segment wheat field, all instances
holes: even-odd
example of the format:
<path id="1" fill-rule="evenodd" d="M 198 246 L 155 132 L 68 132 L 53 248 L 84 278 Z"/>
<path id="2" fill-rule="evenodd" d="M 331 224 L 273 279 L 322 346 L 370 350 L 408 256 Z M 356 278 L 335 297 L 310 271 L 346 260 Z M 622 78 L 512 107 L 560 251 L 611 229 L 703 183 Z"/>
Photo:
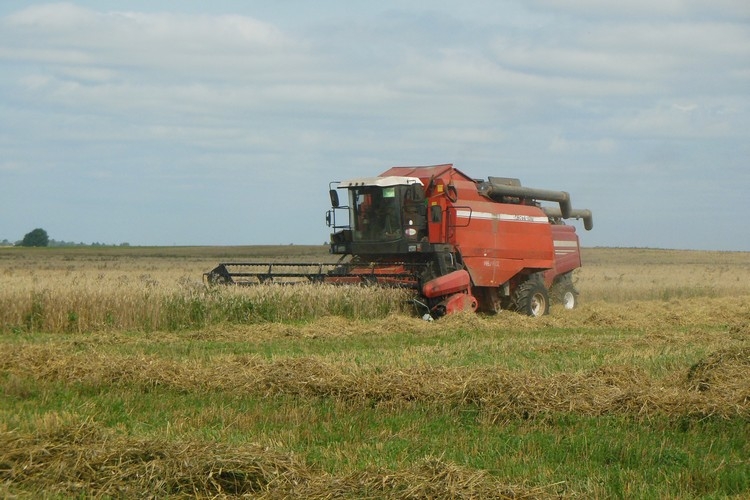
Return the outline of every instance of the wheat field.
<path id="1" fill-rule="evenodd" d="M 582 304 L 570 312 L 554 306 L 548 316 L 536 319 L 505 311 L 495 316 L 460 314 L 429 323 L 420 320 L 403 291 L 362 287 L 280 286 L 205 288 L 200 277 L 222 260 L 331 261 L 325 247 L 188 248 L 0 249 L 0 494 L 6 497 L 410 498 L 743 498 L 750 493 L 750 253 L 596 248 L 583 250 L 584 267 L 574 273 Z"/>
<path id="2" fill-rule="evenodd" d="M 282 247 L 240 247 L 224 249 L 203 248 L 5 249 L 0 249 L 0 274 L 3 286 L 0 296 L 0 328 L 17 331 L 30 330 L 61 332 L 130 329 L 157 330 L 198 327 L 225 322 L 297 321 L 330 315 L 341 315 L 353 319 L 381 318 L 391 313 L 412 313 L 407 294 L 398 290 L 369 289 L 357 287 L 344 289 L 332 286 L 292 287 L 265 286 L 248 288 L 208 289 L 202 284 L 202 274 L 223 260 L 333 262 L 325 247 L 286 246 Z M 621 303 L 631 301 L 668 301 L 672 299 L 736 297 L 750 294 L 750 256 L 740 252 L 698 252 L 643 249 L 586 249 L 583 256 L 585 266 L 575 272 L 575 282 L 584 302 Z"/>

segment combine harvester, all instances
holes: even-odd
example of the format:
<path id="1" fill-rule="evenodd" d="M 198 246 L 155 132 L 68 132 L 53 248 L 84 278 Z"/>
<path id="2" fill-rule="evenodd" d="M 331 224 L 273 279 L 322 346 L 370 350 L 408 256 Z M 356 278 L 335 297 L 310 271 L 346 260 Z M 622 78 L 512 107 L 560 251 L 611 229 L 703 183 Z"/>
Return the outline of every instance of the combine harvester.
<path id="1" fill-rule="evenodd" d="M 223 263 L 204 275 L 205 282 L 244 285 L 273 282 L 284 283 L 303 281 L 342 284 L 372 284 L 410 288 L 416 291 L 415 303 L 429 319 L 461 311 L 479 311 L 495 313 L 502 309 L 514 310 L 531 316 L 540 316 L 549 312 L 550 296 L 569 310 L 577 305 L 578 293 L 572 282 L 572 271 L 581 266 L 579 240 L 575 228 L 564 223 L 563 219 L 582 219 L 586 230 L 593 228 L 592 213 L 586 209 L 573 209 L 568 192 L 535 189 L 522 186 L 518 179 L 491 177 L 486 181 L 471 178 L 449 164 L 417 167 L 394 167 L 376 177 L 358 178 L 329 184 L 332 208 L 326 215 L 327 225 L 332 228 L 329 252 L 343 256 L 337 264 L 281 263 Z M 337 190 L 347 190 L 348 206 L 341 203 Z M 542 206 L 541 201 L 554 202 L 553 206 Z M 346 224 L 336 222 L 346 217 Z"/>

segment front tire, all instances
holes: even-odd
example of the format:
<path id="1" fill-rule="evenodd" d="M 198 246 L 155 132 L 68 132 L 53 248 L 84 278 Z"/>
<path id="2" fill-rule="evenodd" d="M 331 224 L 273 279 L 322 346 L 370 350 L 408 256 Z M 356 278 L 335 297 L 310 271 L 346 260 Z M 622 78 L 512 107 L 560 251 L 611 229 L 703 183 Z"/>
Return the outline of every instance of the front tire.
<path id="1" fill-rule="evenodd" d="M 513 295 L 513 309 L 518 312 L 525 314 L 532 317 L 539 317 L 548 314 L 550 305 L 549 295 L 542 279 L 537 276 L 532 276 L 524 282 L 519 285 Z"/>

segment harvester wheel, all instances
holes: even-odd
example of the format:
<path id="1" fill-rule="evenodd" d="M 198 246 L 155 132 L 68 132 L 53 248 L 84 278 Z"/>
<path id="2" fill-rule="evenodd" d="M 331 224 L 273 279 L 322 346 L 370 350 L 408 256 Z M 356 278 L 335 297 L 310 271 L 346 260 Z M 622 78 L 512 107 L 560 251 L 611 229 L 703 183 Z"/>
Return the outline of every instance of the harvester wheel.
<path id="1" fill-rule="evenodd" d="M 579 293 L 575 288 L 570 274 L 566 274 L 554 283 L 550 289 L 550 295 L 555 302 L 560 304 L 567 310 L 574 309 L 578 304 L 578 297 Z"/>
<path id="2" fill-rule="evenodd" d="M 489 314 L 498 314 L 502 308 L 501 305 L 501 300 L 498 293 L 498 289 L 494 287 L 475 287 L 474 292 L 479 302 L 479 311 Z"/>
<path id="3" fill-rule="evenodd" d="M 513 296 L 513 309 L 524 314 L 534 317 L 539 317 L 549 313 L 549 295 L 542 279 L 535 276 L 530 278 L 518 286 Z"/>

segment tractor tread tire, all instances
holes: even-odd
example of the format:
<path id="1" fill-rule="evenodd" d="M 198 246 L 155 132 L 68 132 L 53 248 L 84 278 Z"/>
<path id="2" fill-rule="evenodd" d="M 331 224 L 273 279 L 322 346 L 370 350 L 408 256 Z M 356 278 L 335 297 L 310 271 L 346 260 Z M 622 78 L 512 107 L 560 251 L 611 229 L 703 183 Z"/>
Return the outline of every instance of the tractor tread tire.
<path id="1" fill-rule="evenodd" d="M 548 314 L 550 305 L 549 295 L 542 278 L 537 275 L 533 275 L 517 287 L 513 295 L 512 305 L 512 309 L 516 311 L 533 317 L 537 317 Z"/>
<path id="2" fill-rule="evenodd" d="M 549 294 L 552 301 L 556 304 L 560 304 L 566 309 L 570 310 L 576 308 L 579 302 L 578 298 L 579 294 L 573 283 L 570 273 L 560 276 L 550 288 Z"/>

